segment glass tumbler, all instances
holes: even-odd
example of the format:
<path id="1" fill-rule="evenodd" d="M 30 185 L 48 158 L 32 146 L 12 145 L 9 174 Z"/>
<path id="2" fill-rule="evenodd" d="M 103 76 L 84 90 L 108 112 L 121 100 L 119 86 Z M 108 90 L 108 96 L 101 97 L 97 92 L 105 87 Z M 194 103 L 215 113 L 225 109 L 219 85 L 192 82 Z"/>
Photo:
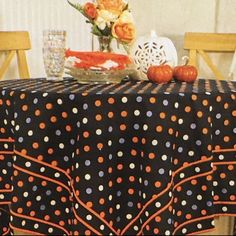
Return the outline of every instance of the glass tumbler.
<path id="1" fill-rule="evenodd" d="M 43 58 L 45 70 L 47 77 L 48 80 L 61 80 L 63 79 L 63 75 L 65 62 L 65 55 L 66 35 L 66 31 L 64 30 L 44 30 L 43 33 Z"/>

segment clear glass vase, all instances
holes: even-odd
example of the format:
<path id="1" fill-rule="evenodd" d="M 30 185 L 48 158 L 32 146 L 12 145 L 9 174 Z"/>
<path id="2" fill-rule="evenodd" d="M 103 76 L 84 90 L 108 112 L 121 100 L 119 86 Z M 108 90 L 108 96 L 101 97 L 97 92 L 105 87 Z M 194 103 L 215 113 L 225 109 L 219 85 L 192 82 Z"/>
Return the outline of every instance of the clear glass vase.
<path id="1" fill-rule="evenodd" d="M 98 36 L 99 47 L 99 51 L 104 52 L 111 52 L 112 50 L 111 45 L 112 37 L 108 36 Z"/>

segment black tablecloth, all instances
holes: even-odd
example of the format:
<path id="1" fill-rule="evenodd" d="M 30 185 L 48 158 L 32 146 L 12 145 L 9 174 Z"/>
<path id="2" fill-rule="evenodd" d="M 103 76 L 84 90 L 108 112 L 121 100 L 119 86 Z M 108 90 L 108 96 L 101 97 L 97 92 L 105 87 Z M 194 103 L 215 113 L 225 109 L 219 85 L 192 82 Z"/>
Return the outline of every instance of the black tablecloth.
<path id="1" fill-rule="evenodd" d="M 12 229 L 41 234 L 106 235 L 155 235 L 189 234 L 214 228 L 214 215 L 236 215 L 236 169 L 236 82 L 231 82 L 199 79 L 192 84 L 173 82 L 168 84 L 158 85 L 145 81 L 139 82 L 131 81 L 118 84 L 80 84 L 70 78 L 60 82 L 53 82 L 42 79 L 0 81 L 0 234 L 7 234 Z"/>

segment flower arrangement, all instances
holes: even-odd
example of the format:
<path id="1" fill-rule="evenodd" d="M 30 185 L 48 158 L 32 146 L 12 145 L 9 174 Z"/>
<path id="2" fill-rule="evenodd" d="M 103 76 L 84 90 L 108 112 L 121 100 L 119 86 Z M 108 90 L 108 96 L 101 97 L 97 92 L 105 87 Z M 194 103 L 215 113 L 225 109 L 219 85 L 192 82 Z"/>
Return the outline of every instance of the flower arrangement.
<path id="1" fill-rule="evenodd" d="M 83 5 L 77 3 L 73 3 L 69 0 L 67 1 L 70 5 L 81 13 L 86 17 L 86 22 L 92 25 L 91 33 L 100 37 L 104 36 L 108 37 L 110 41 L 114 38 L 118 41 L 117 42 L 127 46 L 133 42 L 135 38 L 135 28 L 133 18 L 127 2 L 123 0 L 96 0 L 93 2 L 87 2 Z"/>

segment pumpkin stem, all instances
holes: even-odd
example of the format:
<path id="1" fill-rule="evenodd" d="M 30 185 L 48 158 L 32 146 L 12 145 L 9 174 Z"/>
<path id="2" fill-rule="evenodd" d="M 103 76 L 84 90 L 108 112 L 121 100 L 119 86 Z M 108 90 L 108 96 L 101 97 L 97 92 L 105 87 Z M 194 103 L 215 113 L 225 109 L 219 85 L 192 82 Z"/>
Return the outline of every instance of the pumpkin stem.
<path id="1" fill-rule="evenodd" d="M 185 62 L 184 63 L 183 65 L 188 65 L 189 61 L 189 57 L 188 56 L 184 56 L 180 59 Z"/>

